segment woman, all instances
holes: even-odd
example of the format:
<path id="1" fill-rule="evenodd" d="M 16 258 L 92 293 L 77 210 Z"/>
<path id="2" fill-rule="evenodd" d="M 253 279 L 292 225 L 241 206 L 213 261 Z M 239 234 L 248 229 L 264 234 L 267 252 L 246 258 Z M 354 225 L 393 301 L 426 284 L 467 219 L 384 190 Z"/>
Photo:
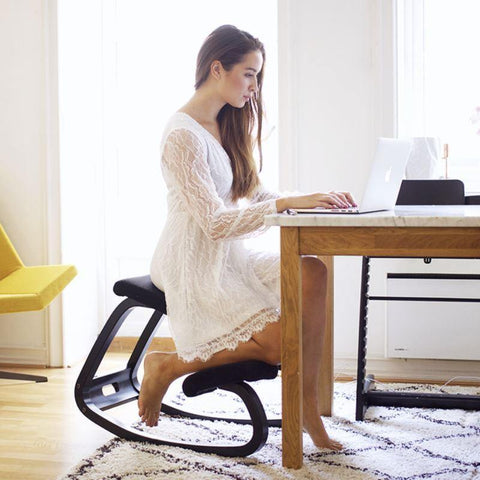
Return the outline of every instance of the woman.
<path id="1" fill-rule="evenodd" d="M 262 232 L 265 215 L 303 207 L 344 207 L 354 203 L 349 193 L 320 193 L 291 197 L 269 193 L 262 188 L 253 156 L 253 130 L 256 126 L 256 141 L 261 158 L 262 86 L 265 52 L 261 41 L 228 24 L 217 29 L 206 39 L 198 55 L 194 96 L 169 120 L 162 141 L 162 169 L 168 190 L 168 218 L 151 263 L 151 277 L 154 284 L 166 293 L 170 326 L 177 349 L 175 354 L 156 352 L 147 355 L 144 365 L 145 370 L 139 400 L 139 415 L 149 427 L 157 424 L 162 399 L 171 382 L 185 374 L 219 365 L 253 359 L 275 364 L 280 363 L 279 280 L 279 255 L 251 253 L 243 246 L 242 239 Z M 342 449 L 342 445 L 328 437 L 318 411 L 318 384 L 320 347 L 324 342 L 326 269 L 317 258 L 304 257 L 302 267 L 303 283 L 304 427 L 318 448 Z M 239 199 L 248 199 L 248 205 L 239 207 Z"/>

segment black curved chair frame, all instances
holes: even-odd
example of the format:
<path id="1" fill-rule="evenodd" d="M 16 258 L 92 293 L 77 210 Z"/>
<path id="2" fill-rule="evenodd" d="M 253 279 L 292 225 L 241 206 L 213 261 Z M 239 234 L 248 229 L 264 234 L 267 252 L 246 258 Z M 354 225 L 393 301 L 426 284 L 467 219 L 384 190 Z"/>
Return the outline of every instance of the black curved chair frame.
<path id="1" fill-rule="evenodd" d="M 101 427 L 120 437 L 125 439 L 186 448 L 201 452 L 212 453 L 225 456 L 247 456 L 262 448 L 267 439 L 269 426 L 281 427 L 281 420 L 268 420 L 261 402 L 255 391 L 245 380 L 250 381 L 276 378 L 278 371 L 278 367 L 255 361 L 232 364 L 206 370 L 189 375 L 183 383 L 183 390 L 187 396 L 195 396 L 220 389 L 232 392 L 240 397 L 250 415 L 250 419 L 220 418 L 187 412 L 162 403 L 161 411 L 167 415 L 206 420 L 219 420 L 241 424 L 249 424 L 253 426 L 252 438 L 246 444 L 218 446 L 184 443 L 158 437 L 125 424 L 107 413 L 105 411 L 138 399 L 140 384 L 137 377 L 138 370 L 149 346 L 166 313 L 166 306 L 163 293 L 152 286 L 158 297 L 154 302 L 144 302 L 128 297 L 120 303 L 110 316 L 92 348 L 75 384 L 75 399 L 78 407 L 85 416 Z M 134 308 L 154 308 L 154 309 L 130 356 L 124 369 L 116 372 L 101 376 L 96 376 L 99 367 L 110 345 L 124 322 Z M 149 277 L 139 277 L 121 282 L 130 282 L 136 287 L 149 280 Z M 103 392 L 113 389 L 113 393 L 109 394 Z"/>

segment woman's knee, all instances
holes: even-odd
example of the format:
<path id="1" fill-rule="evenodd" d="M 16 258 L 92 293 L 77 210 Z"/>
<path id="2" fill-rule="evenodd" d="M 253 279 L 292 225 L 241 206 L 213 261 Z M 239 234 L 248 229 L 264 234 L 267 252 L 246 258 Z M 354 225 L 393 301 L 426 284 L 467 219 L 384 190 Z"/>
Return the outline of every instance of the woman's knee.
<path id="1" fill-rule="evenodd" d="M 273 323 L 270 323 L 261 333 L 253 335 L 253 339 L 259 347 L 260 351 L 260 359 L 265 362 L 274 365 L 279 364 L 281 360 L 281 337 L 280 322 Z"/>
<path id="2" fill-rule="evenodd" d="M 264 356 L 263 361 L 269 364 L 273 365 L 277 365 L 281 363 L 281 345 L 279 344 L 269 344 L 264 350 Z"/>

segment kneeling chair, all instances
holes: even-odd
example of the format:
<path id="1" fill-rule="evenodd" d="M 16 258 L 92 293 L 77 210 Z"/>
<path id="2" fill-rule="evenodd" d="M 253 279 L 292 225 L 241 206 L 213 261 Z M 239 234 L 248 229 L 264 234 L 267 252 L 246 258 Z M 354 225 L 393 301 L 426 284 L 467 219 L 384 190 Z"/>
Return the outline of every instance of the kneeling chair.
<path id="1" fill-rule="evenodd" d="M 187 443 L 181 443 L 156 436 L 124 424 L 105 413 L 106 410 L 137 400 L 141 388 L 137 376 L 138 369 L 153 338 L 167 310 L 164 292 L 154 287 L 148 275 L 117 281 L 114 286 L 114 291 L 117 295 L 126 297 L 111 314 L 93 346 L 80 373 L 75 386 L 75 398 L 78 407 L 86 417 L 103 428 L 122 438 L 159 444 L 187 448 L 197 451 L 227 456 L 247 456 L 262 448 L 268 438 L 268 426 L 281 427 L 281 420 L 268 420 L 261 402 L 254 389 L 245 382 L 276 378 L 279 368 L 260 361 L 248 361 L 230 364 L 204 370 L 188 375 L 183 382 L 183 392 L 189 398 L 221 389 L 235 393 L 243 400 L 251 419 L 218 418 L 186 412 L 163 403 L 161 409 L 164 414 L 196 419 L 224 421 L 252 425 L 253 430 L 251 439 L 246 444 L 218 446 Z M 136 308 L 146 308 L 153 309 L 153 313 L 144 328 L 123 370 L 101 376 L 96 376 L 97 371 L 109 347 L 126 318 Z M 107 394 L 108 389 L 114 393 Z"/>

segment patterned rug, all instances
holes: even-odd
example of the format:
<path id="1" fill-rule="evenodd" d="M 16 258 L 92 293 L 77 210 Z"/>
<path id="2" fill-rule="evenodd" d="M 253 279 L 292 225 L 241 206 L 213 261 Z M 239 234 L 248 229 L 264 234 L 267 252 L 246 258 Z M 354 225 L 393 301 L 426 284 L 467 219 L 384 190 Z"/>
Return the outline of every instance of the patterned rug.
<path id="1" fill-rule="evenodd" d="M 323 419 L 331 436 L 343 443 L 344 450 L 337 452 L 316 449 L 307 435 L 304 435 L 304 467 L 299 470 L 282 469 L 281 454 L 281 429 L 270 428 L 267 443 L 260 451 L 246 458 L 228 458 L 194 452 L 189 450 L 113 439 L 75 467 L 61 480 L 145 480 L 149 479 L 194 480 L 266 480 L 286 479 L 364 480 L 369 479 L 404 480 L 431 479 L 435 480 L 480 479 L 480 412 L 476 411 L 369 407 L 365 422 L 355 422 L 354 417 L 355 383 L 335 383 L 334 416 Z M 145 430 L 171 432 L 174 439 L 229 444 L 250 438 L 250 427 L 218 422 L 170 419 L 162 416 L 160 426 Z M 169 393 L 169 402 L 192 410 L 196 409 L 230 415 L 240 413 L 240 401 L 228 392 L 218 391 L 195 399 L 187 399 L 181 394 Z M 279 417 L 280 381 L 256 382 L 254 387 L 261 397 L 270 417 Z M 439 392 L 438 386 L 397 384 L 376 386 L 385 389 Z M 440 390 L 450 393 L 472 393 L 480 395 L 480 389 L 471 387 L 444 387 Z"/>

